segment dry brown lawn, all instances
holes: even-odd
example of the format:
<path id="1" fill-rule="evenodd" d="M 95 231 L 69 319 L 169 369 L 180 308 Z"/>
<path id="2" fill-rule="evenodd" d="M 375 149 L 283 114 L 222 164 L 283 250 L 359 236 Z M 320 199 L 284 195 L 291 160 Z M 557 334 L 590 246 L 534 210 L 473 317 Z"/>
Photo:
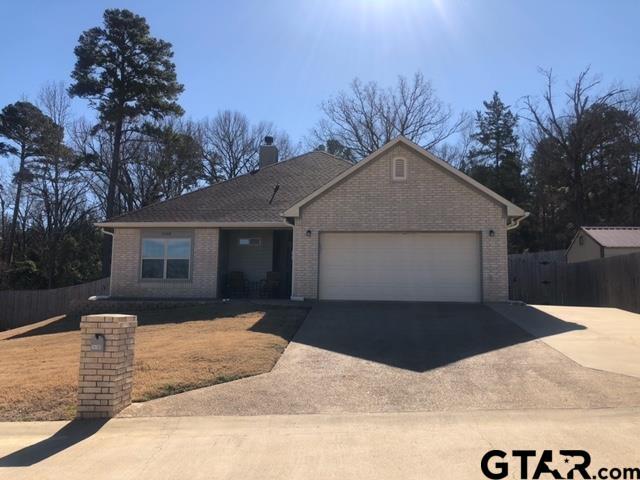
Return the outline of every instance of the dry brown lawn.
<path id="1" fill-rule="evenodd" d="M 133 392 L 134 401 L 143 401 L 179 392 L 259 374 L 270 371 L 307 314 L 307 310 L 300 308 L 257 307 L 250 304 L 217 304 L 138 313 L 139 326 L 136 334 L 135 365 Z M 74 418 L 78 377 L 79 345 L 78 318 L 69 318 L 38 329 L 0 340 L 0 420 L 10 421 L 27 420 L 54 420 Z"/>

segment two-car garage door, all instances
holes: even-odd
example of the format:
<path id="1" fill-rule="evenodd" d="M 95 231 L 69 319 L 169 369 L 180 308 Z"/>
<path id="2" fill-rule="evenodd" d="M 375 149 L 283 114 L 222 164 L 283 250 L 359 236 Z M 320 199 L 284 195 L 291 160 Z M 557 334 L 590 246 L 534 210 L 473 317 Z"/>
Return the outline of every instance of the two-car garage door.
<path id="1" fill-rule="evenodd" d="M 481 262 L 479 233 L 389 233 L 322 233 L 320 237 L 319 294 L 320 299 L 335 300 L 384 300 L 478 302 L 481 298 Z"/>

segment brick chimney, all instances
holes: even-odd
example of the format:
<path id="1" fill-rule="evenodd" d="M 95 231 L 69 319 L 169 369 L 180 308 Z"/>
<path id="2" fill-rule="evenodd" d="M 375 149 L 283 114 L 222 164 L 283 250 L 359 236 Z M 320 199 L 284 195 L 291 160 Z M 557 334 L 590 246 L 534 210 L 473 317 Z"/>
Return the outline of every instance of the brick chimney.
<path id="1" fill-rule="evenodd" d="M 260 146 L 259 151 L 259 167 L 261 168 L 278 163 L 278 151 L 277 147 L 273 144 L 274 138 L 271 136 L 265 136 L 264 140 L 264 144 Z"/>

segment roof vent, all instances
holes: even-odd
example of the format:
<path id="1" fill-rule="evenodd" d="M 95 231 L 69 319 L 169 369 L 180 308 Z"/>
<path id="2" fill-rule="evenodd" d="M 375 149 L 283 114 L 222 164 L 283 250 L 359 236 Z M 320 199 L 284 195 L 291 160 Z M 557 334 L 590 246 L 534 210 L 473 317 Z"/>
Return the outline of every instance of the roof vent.
<path id="1" fill-rule="evenodd" d="M 272 165 L 278 163 L 278 151 L 277 146 L 273 145 L 274 139 L 272 136 L 264 136 L 264 144 L 260 146 L 259 151 L 259 168 L 263 168 L 269 165 Z"/>

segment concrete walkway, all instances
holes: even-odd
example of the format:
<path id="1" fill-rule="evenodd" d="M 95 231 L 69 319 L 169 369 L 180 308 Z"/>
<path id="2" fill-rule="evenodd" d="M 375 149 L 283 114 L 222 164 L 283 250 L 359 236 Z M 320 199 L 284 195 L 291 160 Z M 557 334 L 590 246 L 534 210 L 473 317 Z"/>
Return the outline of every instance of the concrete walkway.
<path id="1" fill-rule="evenodd" d="M 455 304 L 322 303 L 315 306 L 271 373 L 132 405 L 121 416 L 251 415 L 365 413 L 494 409 L 591 408 L 640 406 L 640 379 L 584 368 L 498 314 L 487 306 Z M 556 319 L 547 325 L 547 334 L 551 335 L 580 328 L 572 323 Z"/>
<path id="2" fill-rule="evenodd" d="M 616 308 L 533 305 L 526 306 L 505 304 L 491 304 L 493 309 L 556 350 L 560 352 L 584 367 L 636 377 L 640 379 L 640 315 Z M 578 326 L 578 328 L 558 331 L 553 328 L 560 321 Z"/>
<path id="3" fill-rule="evenodd" d="M 60 434 L 50 438 L 64 426 L 64 422 L 3 423 L 0 428 L 0 479 L 61 479 L 69 480 L 136 479 L 172 480 L 179 479 L 278 479 L 420 479 L 485 478 L 480 471 L 480 459 L 489 449 L 536 449 L 539 455 L 543 449 L 554 449 L 555 465 L 564 475 L 572 465 L 563 463 L 557 449 L 579 448 L 591 453 L 593 467 L 640 466 L 640 412 L 636 409 L 618 410 L 588 410 L 431 413 L 333 416 L 319 415 L 250 417 L 212 417 L 113 419 L 92 435 L 74 434 L 73 429 L 67 428 L 68 435 Z M 516 478 L 517 461 L 510 461 L 511 478 Z"/>

